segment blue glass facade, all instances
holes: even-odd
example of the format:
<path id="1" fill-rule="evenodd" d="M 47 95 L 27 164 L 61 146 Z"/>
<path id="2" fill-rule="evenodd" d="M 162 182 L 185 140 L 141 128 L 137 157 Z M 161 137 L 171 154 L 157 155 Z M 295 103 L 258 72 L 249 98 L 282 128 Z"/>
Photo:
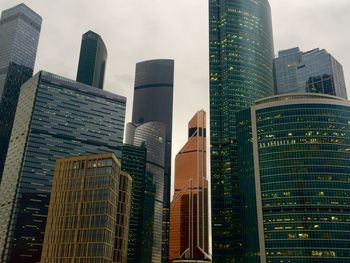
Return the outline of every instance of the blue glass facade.
<path id="1" fill-rule="evenodd" d="M 24 4 L 20 4 L 12 8 L 3 11 L 0 20 L 0 183 L 2 175 L 13 124 L 20 88 L 23 83 L 32 77 L 41 27 L 42 20 L 40 16 Z"/>
<path id="2" fill-rule="evenodd" d="M 27 263 L 38 262 L 40 258 L 50 194 L 55 161 L 58 157 L 113 152 L 120 159 L 124 130 L 126 98 L 78 83 L 47 72 L 39 72 L 22 87 L 20 95 L 3 176 L 3 181 L 0 188 L 0 212 L 2 216 L 0 220 L 0 250 L 1 262 L 20 262 Z"/>
<path id="3" fill-rule="evenodd" d="M 293 48 L 286 50 L 280 51 L 278 57 L 274 59 L 275 91 L 276 94 L 304 92 L 308 92 L 326 94 L 336 96 L 347 99 L 347 93 L 342 65 L 330 54 L 325 50 L 316 49 L 306 52 L 301 52 L 299 48 Z"/>
<path id="4" fill-rule="evenodd" d="M 332 96 L 299 94 L 278 96 L 259 101 L 253 107 L 238 114 L 238 146 L 240 173 L 240 185 L 242 197 L 242 204 L 244 247 L 246 263 L 267 262 L 271 263 L 284 262 L 299 263 L 320 262 L 331 263 L 350 262 L 350 178 L 350 102 Z"/>
<path id="5" fill-rule="evenodd" d="M 241 249 L 242 244 L 241 237 L 240 206 L 239 188 L 238 181 L 236 123 L 235 114 L 241 110 L 250 106 L 258 99 L 268 96 L 273 95 L 273 61 L 274 53 L 271 14 L 270 6 L 268 0 L 209 0 L 209 10 L 210 88 L 211 176 L 212 218 L 213 262 L 220 263 L 240 262 L 242 258 Z"/>

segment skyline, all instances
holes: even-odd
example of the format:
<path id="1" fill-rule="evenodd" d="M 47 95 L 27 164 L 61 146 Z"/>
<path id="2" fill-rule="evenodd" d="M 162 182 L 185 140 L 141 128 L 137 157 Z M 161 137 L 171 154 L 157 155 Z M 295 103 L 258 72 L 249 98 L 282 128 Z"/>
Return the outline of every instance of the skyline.
<path id="1" fill-rule="evenodd" d="M 127 2 L 105 0 L 103 7 L 96 1 L 86 5 L 85 1 L 79 0 L 72 2 L 65 0 L 54 2 L 49 5 L 37 0 L 25 0 L 21 1 L 3 0 L 0 4 L 0 9 L 3 10 L 23 2 L 43 17 L 43 23 L 34 73 L 43 69 L 75 80 L 78 65 L 81 37 L 87 30 L 92 30 L 101 35 L 106 44 L 109 56 L 107 64 L 105 90 L 128 97 L 126 123 L 131 120 L 134 79 L 136 63 L 148 59 L 168 58 L 175 59 L 174 111 L 173 144 L 173 157 L 178 152 L 187 139 L 184 135 L 187 128 L 186 120 L 201 108 L 208 112 L 209 99 L 208 94 L 209 87 L 208 72 L 209 63 L 208 58 L 208 12 L 207 1 L 191 1 L 179 0 L 175 2 L 168 0 L 155 0 L 151 3 L 144 0 L 131 0 Z M 350 23 L 350 17 L 345 16 L 350 9 L 350 2 L 346 0 L 338 0 L 336 4 L 331 0 L 269 0 L 272 8 L 275 50 L 275 55 L 279 50 L 298 46 L 305 51 L 315 48 L 324 48 L 330 53 L 343 65 L 346 82 L 350 86 L 350 51 L 347 47 L 350 41 L 343 32 L 347 31 L 346 25 Z M 182 96 L 189 90 L 193 91 L 192 96 Z M 62 20 L 62 13 L 66 19 Z"/>

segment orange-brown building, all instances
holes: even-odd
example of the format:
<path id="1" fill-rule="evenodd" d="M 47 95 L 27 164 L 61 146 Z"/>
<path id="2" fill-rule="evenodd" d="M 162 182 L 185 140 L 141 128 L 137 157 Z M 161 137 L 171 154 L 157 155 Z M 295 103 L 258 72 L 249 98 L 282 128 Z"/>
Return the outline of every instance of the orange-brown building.
<path id="1" fill-rule="evenodd" d="M 188 128 L 188 141 L 177 155 L 175 161 L 175 190 L 170 209 L 170 234 L 169 257 L 170 262 L 177 260 L 206 260 L 210 259 L 209 247 L 208 204 L 208 185 L 206 169 L 206 112 L 202 110 L 195 114 L 189 123 Z"/>

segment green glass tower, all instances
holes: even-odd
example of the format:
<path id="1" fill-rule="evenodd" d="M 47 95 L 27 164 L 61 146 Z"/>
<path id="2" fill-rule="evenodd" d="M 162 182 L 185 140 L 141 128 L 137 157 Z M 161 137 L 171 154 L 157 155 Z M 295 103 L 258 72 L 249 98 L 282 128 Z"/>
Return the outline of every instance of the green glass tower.
<path id="1" fill-rule="evenodd" d="M 273 44 L 271 12 L 268 0 L 209 0 L 210 81 L 210 116 L 211 138 L 211 173 L 212 195 L 212 227 L 213 249 L 213 262 L 225 263 L 230 262 L 240 262 L 242 258 L 242 250 L 240 214 L 240 204 L 238 179 L 236 127 L 235 113 L 252 105 L 255 100 L 268 96 L 273 95 Z"/>
<path id="2" fill-rule="evenodd" d="M 283 262 L 296 263 L 341 263 L 350 262 L 350 120 L 350 102 L 341 98 L 318 94 L 304 94 L 299 93 L 275 96 L 257 101 L 254 106 L 237 114 L 237 124 L 239 171 L 243 221 L 243 247 L 246 263 L 279 263 Z"/>

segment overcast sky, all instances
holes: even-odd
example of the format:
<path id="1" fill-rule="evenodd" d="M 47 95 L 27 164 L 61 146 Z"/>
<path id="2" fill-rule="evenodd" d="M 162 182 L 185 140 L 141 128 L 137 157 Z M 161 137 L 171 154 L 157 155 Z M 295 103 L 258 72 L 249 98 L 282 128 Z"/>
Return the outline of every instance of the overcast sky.
<path id="1" fill-rule="evenodd" d="M 75 80 L 82 34 L 90 29 L 100 34 L 106 43 L 108 50 L 108 56 L 105 89 L 128 97 L 126 122 L 130 121 L 132 105 L 135 63 L 143 60 L 159 58 L 175 58 L 175 77 L 173 157 L 187 140 L 187 123 L 197 110 L 204 108 L 208 112 L 208 0 L 21 0 L 0 0 L 0 10 L 6 9 L 22 2 L 29 6 L 43 17 L 43 22 L 35 72 L 43 69 Z M 269 0 L 272 6 L 275 48 L 275 54 L 278 50 L 298 46 L 305 51 L 318 47 L 324 48 L 336 57 L 343 66 L 348 88 L 350 84 L 350 0 Z"/>

